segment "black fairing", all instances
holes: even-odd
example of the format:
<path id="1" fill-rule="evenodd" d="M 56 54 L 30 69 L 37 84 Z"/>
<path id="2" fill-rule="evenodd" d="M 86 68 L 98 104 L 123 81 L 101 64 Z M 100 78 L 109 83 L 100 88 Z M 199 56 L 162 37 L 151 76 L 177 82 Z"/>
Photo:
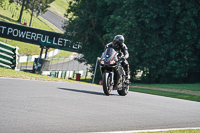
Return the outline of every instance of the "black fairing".
<path id="1" fill-rule="evenodd" d="M 104 61 L 104 64 L 105 66 L 109 66 L 111 61 L 115 60 L 116 62 L 117 58 L 117 52 L 112 48 L 108 48 L 102 53 L 101 60 L 99 61 Z M 113 65 L 112 63 L 111 67 Z"/>

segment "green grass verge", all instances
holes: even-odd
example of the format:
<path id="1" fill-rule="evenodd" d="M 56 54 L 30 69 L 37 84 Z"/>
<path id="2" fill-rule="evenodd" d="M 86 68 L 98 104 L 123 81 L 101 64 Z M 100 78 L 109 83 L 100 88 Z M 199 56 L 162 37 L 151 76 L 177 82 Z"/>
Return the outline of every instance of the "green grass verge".
<path id="1" fill-rule="evenodd" d="M 76 79 L 71 79 L 73 80 L 67 79 L 65 79 L 52 77 L 36 74 L 25 72 L 20 71 L 16 71 L 14 70 L 1 67 L 0 68 L 0 77 L 14 78 L 25 79 L 35 80 L 48 81 L 64 82 L 74 82 L 79 83 L 90 84 L 92 84 L 87 81 L 91 81 L 91 78 L 84 80 L 86 79 L 82 78 L 81 79 L 80 81 L 76 81 Z"/>
<path id="2" fill-rule="evenodd" d="M 46 20 L 41 17 L 38 17 L 40 20 L 41 21 L 46 24 L 50 29 L 51 27 L 51 31 L 61 33 L 61 31 L 56 27 L 52 24 L 50 23 Z"/>
<path id="3" fill-rule="evenodd" d="M 64 17 L 64 13 L 65 14 L 67 9 L 69 5 L 69 1 L 71 0 L 55 0 L 54 2 L 49 5 L 51 6 L 50 9 L 51 10 Z"/>
<path id="4" fill-rule="evenodd" d="M 66 57 L 66 58 L 71 56 L 71 55 L 73 52 L 61 50 L 62 51 L 53 57 L 54 58 L 62 58 Z"/>
<path id="5" fill-rule="evenodd" d="M 69 60 L 70 55 L 71 56 L 73 52 L 67 51 L 65 51 L 61 50 L 61 52 L 54 56 L 47 59 L 50 59 L 51 64 L 64 62 Z"/>
<path id="6" fill-rule="evenodd" d="M 143 93 L 151 94 L 156 95 L 169 97 L 174 98 L 176 98 L 188 100 L 200 102 L 200 96 L 196 95 L 186 94 L 173 92 L 167 91 L 155 90 L 147 88 L 149 89 L 146 89 L 144 88 L 130 87 L 130 91 L 138 92 Z"/>
<path id="7" fill-rule="evenodd" d="M 170 89 L 174 89 L 185 90 L 200 91 L 200 84 L 134 84 L 136 83 L 132 84 L 132 85 L 140 87 L 148 87 L 157 88 Z"/>
<path id="8" fill-rule="evenodd" d="M 60 79 L 52 77 L 45 76 L 36 74 L 29 73 L 20 71 L 13 71 L 15 70 L 0 67 L 0 77 L 4 77 L 15 78 L 27 79 L 34 80 L 51 81 L 67 81 L 67 78 L 66 80 L 64 79 Z"/>

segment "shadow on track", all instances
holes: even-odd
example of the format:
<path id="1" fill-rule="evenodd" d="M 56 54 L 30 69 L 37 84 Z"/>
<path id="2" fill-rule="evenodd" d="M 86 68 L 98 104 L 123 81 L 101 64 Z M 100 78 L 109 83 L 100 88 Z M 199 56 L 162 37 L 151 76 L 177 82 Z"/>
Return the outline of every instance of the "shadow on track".
<path id="1" fill-rule="evenodd" d="M 71 89 L 65 88 L 57 88 L 60 89 L 70 91 L 84 93 L 91 94 L 100 95 L 104 95 L 104 93 L 92 91 L 82 90 Z"/>
<path id="2" fill-rule="evenodd" d="M 84 93 L 89 94 L 100 95 L 107 96 L 102 92 L 103 93 L 99 92 L 92 91 L 82 90 L 73 89 L 63 88 L 57 88 L 60 89 L 70 91 Z M 112 95 L 117 95 L 115 94 L 109 94 Z"/>

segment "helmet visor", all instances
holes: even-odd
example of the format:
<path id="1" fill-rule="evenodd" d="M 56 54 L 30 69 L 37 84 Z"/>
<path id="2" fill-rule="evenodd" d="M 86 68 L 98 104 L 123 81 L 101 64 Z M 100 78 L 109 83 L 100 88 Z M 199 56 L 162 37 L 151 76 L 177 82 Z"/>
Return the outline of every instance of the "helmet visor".
<path id="1" fill-rule="evenodd" d="M 120 46 L 120 42 L 117 40 L 113 40 L 113 45 L 116 49 L 117 48 Z"/>

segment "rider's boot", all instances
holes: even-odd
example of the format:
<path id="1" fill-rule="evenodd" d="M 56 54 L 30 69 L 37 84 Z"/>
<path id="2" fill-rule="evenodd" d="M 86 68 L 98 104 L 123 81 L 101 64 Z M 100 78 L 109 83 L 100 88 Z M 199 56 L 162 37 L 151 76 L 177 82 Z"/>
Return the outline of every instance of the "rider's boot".
<path id="1" fill-rule="evenodd" d="M 130 79 L 130 71 L 125 71 L 126 73 L 126 82 L 128 85 L 132 83 L 129 81 Z"/>
<path id="2" fill-rule="evenodd" d="M 126 73 L 126 79 L 129 80 L 130 78 L 130 71 L 125 71 Z"/>

